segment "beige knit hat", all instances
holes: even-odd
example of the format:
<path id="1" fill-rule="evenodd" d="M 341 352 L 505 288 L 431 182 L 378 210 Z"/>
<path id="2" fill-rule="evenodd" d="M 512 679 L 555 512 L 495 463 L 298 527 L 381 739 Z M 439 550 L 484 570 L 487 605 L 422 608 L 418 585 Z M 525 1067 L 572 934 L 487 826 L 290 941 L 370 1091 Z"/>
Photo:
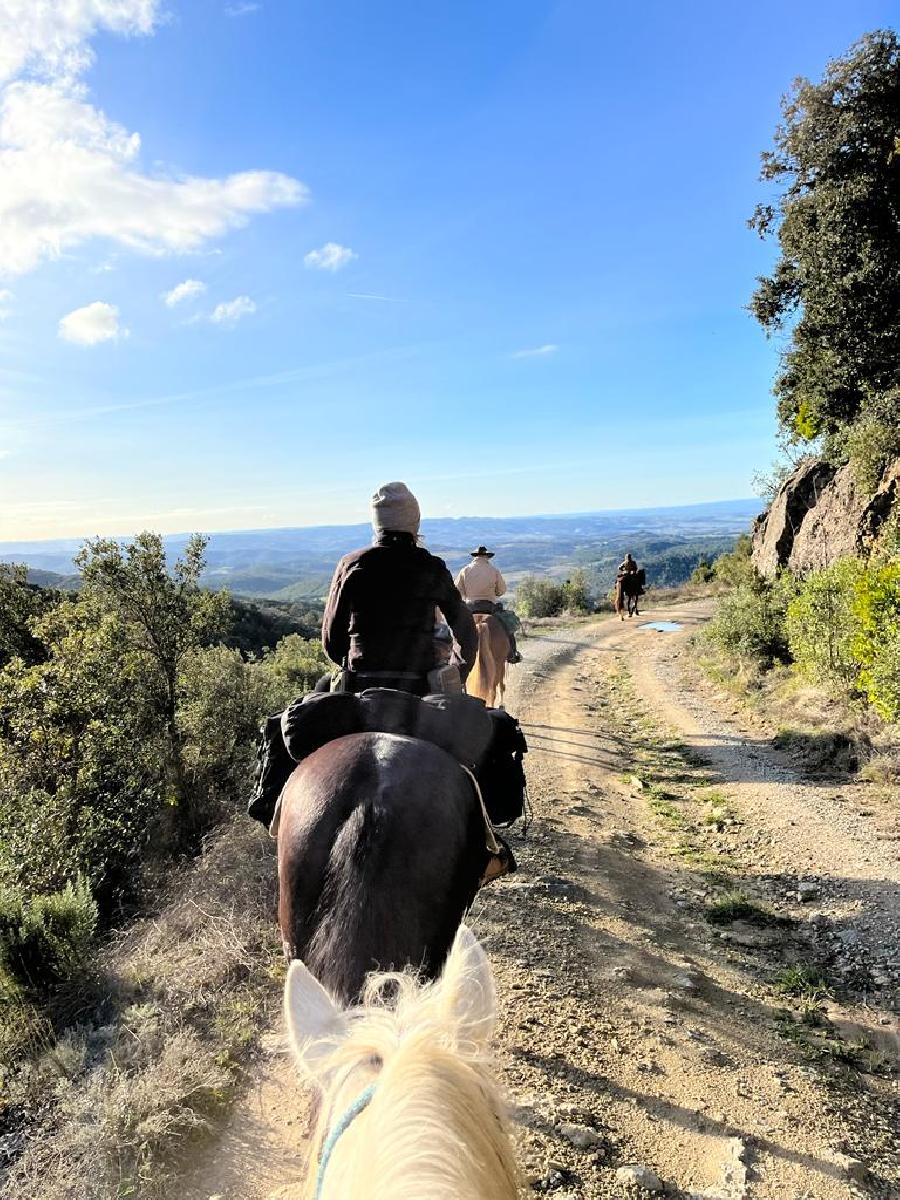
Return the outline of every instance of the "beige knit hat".
<path id="1" fill-rule="evenodd" d="M 420 512 L 419 505 L 415 497 L 404 483 L 397 481 L 385 484 L 372 496 L 372 523 L 376 533 L 389 531 L 394 532 L 406 532 L 414 535 L 418 533 L 420 521 Z"/>

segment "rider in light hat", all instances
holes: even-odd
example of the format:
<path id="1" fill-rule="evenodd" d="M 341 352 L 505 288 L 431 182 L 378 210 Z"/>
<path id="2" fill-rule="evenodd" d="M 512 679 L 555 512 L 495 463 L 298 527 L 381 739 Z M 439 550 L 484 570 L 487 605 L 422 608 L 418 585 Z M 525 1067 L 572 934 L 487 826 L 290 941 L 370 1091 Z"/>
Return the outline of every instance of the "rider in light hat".
<path id="1" fill-rule="evenodd" d="M 509 638 L 511 646 L 508 658 L 509 663 L 521 662 L 521 655 L 518 651 L 515 638 L 515 628 L 518 622 L 512 610 L 505 610 L 498 600 L 508 589 L 500 570 L 489 561 L 495 555 L 482 544 L 477 549 L 470 552 L 472 561 L 461 569 L 456 579 L 456 586 L 471 612 L 497 615 L 503 624 Z"/>

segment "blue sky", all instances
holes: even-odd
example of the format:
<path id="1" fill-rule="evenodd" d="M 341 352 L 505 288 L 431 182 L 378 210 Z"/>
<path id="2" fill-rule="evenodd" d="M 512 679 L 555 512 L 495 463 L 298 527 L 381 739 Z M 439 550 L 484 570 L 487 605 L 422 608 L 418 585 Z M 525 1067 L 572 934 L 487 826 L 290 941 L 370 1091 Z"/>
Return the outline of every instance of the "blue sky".
<path id="1" fill-rule="evenodd" d="M 895 4 L 825 0 L 621 4 L 524 0 L 374 3 L 370 0 L 71 0 L 64 19 L 34 0 L 0 2 L 0 539 L 315 524 L 365 519 L 369 494 L 384 479 L 405 478 L 429 515 L 514 514 L 677 503 L 750 495 L 752 473 L 774 457 L 771 381 L 777 355 L 743 307 L 772 254 L 745 226 L 759 198 L 758 153 L 770 144 L 780 96 L 796 74 L 815 75 L 863 31 L 889 23 Z"/>

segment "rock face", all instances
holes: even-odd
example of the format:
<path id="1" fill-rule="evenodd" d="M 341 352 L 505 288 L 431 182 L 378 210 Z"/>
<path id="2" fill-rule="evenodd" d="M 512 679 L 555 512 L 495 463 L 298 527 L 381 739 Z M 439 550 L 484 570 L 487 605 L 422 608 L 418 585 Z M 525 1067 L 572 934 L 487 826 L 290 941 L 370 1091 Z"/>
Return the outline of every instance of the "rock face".
<path id="1" fill-rule="evenodd" d="M 805 519 L 817 504 L 824 489 L 828 487 L 834 477 L 834 470 L 830 465 L 814 460 L 800 465 L 780 488 L 769 510 L 758 519 L 753 531 L 752 561 L 761 575 L 769 577 L 774 576 L 778 569 L 787 565 L 795 540 Z"/>
<path id="2" fill-rule="evenodd" d="M 859 527 L 868 498 L 856 485 L 852 468 L 848 464 L 838 470 L 831 481 L 820 493 L 817 501 L 805 516 L 795 536 L 787 564 L 794 572 L 801 573 L 810 570 L 820 570 L 838 559 L 852 555 L 859 551 Z"/>
<path id="3" fill-rule="evenodd" d="M 875 495 L 868 495 L 859 489 L 849 464 L 836 470 L 828 464 L 815 459 L 802 464 L 782 485 L 769 510 L 758 519 L 753 531 L 752 561 L 761 575 L 773 577 L 779 568 L 787 567 L 798 573 L 818 570 L 843 557 L 867 552 L 892 510 L 900 504 L 900 462 L 899 458 L 887 470 Z"/>

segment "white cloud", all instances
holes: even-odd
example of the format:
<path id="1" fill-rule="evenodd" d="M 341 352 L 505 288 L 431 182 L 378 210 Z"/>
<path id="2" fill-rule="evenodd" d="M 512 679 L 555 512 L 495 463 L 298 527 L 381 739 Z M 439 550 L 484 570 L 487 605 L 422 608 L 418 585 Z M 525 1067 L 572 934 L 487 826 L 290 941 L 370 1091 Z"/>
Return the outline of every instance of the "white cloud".
<path id="1" fill-rule="evenodd" d="M 159 0 L 0 0 L 0 275 L 16 276 L 85 242 L 102 238 L 139 252 L 157 254 L 197 251 L 212 239 L 246 223 L 251 215 L 303 203 L 309 194 L 302 183 L 276 171 L 248 170 L 217 179 L 170 172 L 147 173 L 140 168 L 141 135 L 123 127 L 89 102 L 88 93 L 77 77 L 92 60 L 87 38 L 102 29 L 125 34 L 150 34 L 159 18 Z"/>
<path id="2" fill-rule="evenodd" d="M 210 319 L 213 323 L 228 326 L 234 325 L 245 316 L 250 315 L 256 312 L 256 304 L 251 298 L 245 295 L 241 295 L 229 301 L 219 303 L 211 314 Z"/>
<path id="3" fill-rule="evenodd" d="M 358 256 L 351 249 L 334 242 L 328 242 L 323 246 L 306 254 L 304 258 L 304 262 L 307 268 L 334 271 L 339 270 Z"/>
<path id="4" fill-rule="evenodd" d="M 14 297 L 12 291 L 5 289 L 0 289 L 0 321 L 6 320 L 9 316 L 11 311 L 10 306 Z"/>
<path id="5" fill-rule="evenodd" d="M 258 11 L 262 8 L 261 4 L 250 0 L 243 0 L 243 2 L 234 3 L 226 6 L 225 13 L 230 17 L 240 17 L 248 15 Z"/>
<path id="6" fill-rule="evenodd" d="M 520 359 L 536 357 L 543 357 L 551 355 L 557 352 L 559 348 L 557 344 L 545 344 L 538 347 L 520 350 L 510 356 L 515 359 Z"/>
<path id="7" fill-rule="evenodd" d="M 206 284 L 199 280 L 187 279 L 162 295 L 164 302 L 169 308 L 174 307 L 183 301 L 196 298 L 206 291 Z"/>
<path id="8" fill-rule="evenodd" d="M 65 315 L 59 322 L 59 337 L 75 344 L 88 346 L 128 336 L 128 331 L 119 325 L 119 308 L 106 302 L 96 301 Z"/>
<path id="9" fill-rule="evenodd" d="M 92 62 L 92 53 L 87 43 L 91 36 L 102 30 L 128 35 L 150 34 L 160 16 L 161 0 L 19 0 L 3 0 L 0 4 L 0 82 L 11 79 L 26 69 L 57 77 L 72 78 L 83 71 Z"/>

